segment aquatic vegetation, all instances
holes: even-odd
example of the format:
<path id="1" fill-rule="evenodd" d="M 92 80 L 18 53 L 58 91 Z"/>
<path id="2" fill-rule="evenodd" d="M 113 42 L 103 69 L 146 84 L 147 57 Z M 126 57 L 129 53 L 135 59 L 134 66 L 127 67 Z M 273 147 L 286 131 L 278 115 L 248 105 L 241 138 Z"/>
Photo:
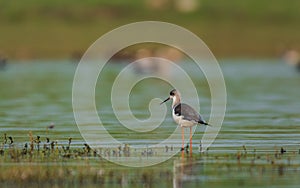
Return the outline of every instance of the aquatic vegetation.
<path id="1" fill-rule="evenodd" d="M 32 148 L 28 148 L 28 143 L 25 143 L 23 148 L 19 148 L 15 145 L 11 145 L 11 142 L 7 142 L 3 139 L 0 158 L 1 171 L 0 172 L 0 186 L 29 186 L 36 187 L 40 185 L 44 187 L 63 186 L 87 186 L 92 187 L 101 185 L 104 187 L 119 186 L 140 187 L 138 186 L 151 187 L 155 186 L 170 187 L 175 184 L 181 187 L 188 185 L 192 187 L 197 187 L 197 182 L 213 184 L 216 186 L 237 186 L 238 182 L 231 180 L 225 181 L 226 177 L 234 176 L 243 179 L 241 175 L 252 174 L 252 178 L 267 178 L 271 175 L 280 177 L 290 173 L 291 169 L 295 173 L 292 177 L 299 175 L 300 161 L 300 156 L 296 150 L 290 150 L 276 147 L 269 151 L 260 151 L 256 149 L 249 151 L 245 145 L 241 146 L 236 153 L 227 154 L 216 152 L 211 150 L 201 153 L 196 151 L 192 157 L 186 154 L 182 159 L 180 153 L 165 163 L 156 166 L 144 168 L 131 168 L 119 166 L 105 160 L 91 149 L 88 144 L 84 144 L 81 148 L 77 146 L 72 146 L 72 138 L 67 139 L 68 143 L 63 145 L 56 141 L 52 141 L 48 138 L 34 136 L 31 131 L 28 138 Z M 115 149 L 107 150 L 101 153 L 109 152 L 116 157 L 120 156 L 121 149 L 130 158 L 129 149 L 129 145 Z M 245 182 L 245 185 L 252 185 L 256 182 Z M 216 181 L 212 181 L 216 176 L 220 177 Z M 182 153 L 188 153 L 188 148 Z M 162 183 L 161 178 L 162 176 L 164 180 Z M 42 148 L 38 147 L 43 144 Z"/>

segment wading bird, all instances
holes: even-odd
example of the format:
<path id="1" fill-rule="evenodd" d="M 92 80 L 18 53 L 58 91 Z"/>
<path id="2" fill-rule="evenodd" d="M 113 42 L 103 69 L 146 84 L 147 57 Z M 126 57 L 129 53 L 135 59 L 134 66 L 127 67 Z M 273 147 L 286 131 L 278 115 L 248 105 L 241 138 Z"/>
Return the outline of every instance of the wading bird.
<path id="1" fill-rule="evenodd" d="M 170 90 L 170 96 L 162 102 L 159 104 L 162 104 L 166 102 L 171 99 L 173 100 L 172 105 L 172 115 L 175 122 L 181 127 L 182 139 L 182 146 L 181 151 L 185 150 L 184 149 L 184 128 L 189 126 L 190 130 L 190 135 L 189 139 L 190 143 L 190 148 L 192 152 L 192 128 L 193 126 L 198 124 L 209 125 L 209 124 L 205 122 L 205 121 L 197 111 L 187 104 L 183 103 L 181 103 L 181 96 L 179 92 L 175 89 L 174 88 L 171 92 Z"/>

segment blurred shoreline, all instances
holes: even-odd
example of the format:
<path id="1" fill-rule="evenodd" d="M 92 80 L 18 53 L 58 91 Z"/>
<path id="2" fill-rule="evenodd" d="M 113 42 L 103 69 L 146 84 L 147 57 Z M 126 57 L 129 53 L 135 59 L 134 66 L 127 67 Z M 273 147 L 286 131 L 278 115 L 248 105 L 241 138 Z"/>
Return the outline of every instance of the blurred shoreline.
<path id="1" fill-rule="evenodd" d="M 288 3 L 277 0 L 271 2 L 264 0 L 242 1 L 200 0 L 190 5 L 179 5 L 176 0 L 150 1 L 145 0 L 141 1 L 135 0 L 129 2 L 104 0 L 100 1 L 92 0 L 84 2 L 77 0 L 71 2 L 67 0 L 59 1 L 43 1 L 29 0 L 25 2 L 0 1 L 0 22 L 1 26 L 0 35 L 0 54 L 9 59 L 18 60 L 47 59 L 70 59 L 80 57 L 93 42 L 107 32 L 120 26 L 134 22 L 150 20 L 169 22 L 183 27 L 194 33 L 204 41 L 217 58 L 278 58 L 283 51 L 288 48 L 300 51 L 300 36 L 298 32 L 300 28 L 299 22 L 300 14 L 297 7 L 300 7 L 300 1 L 293 0 Z"/>

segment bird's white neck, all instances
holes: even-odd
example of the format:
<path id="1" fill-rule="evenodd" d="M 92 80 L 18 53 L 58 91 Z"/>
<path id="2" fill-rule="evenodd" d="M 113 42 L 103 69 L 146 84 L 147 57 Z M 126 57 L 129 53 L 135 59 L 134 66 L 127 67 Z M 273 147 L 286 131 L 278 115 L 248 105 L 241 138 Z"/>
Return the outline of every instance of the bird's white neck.
<path id="1" fill-rule="evenodd" d="M 172 108 L 173 108 L 178 104 L 180 103 L 180 97 L 179 96 L 175 96 L 173 97 Z"/>

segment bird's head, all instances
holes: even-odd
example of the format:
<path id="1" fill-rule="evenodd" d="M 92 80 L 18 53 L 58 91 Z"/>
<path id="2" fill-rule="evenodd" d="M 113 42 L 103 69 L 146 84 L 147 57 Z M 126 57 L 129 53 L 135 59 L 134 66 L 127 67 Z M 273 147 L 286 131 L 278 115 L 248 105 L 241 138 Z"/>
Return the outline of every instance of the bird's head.
<path id="1" fill-rule="evenodd" d="M 180 95 L 179 91 L 178 91 L 175 89 L 174 89 L 170 91 L 170 96 L 162 102 L 159 104 L 162 104 L 166 102 L 171 99 L 173 99 L 173 100 L 177 98 L 180 99 Z"/>

